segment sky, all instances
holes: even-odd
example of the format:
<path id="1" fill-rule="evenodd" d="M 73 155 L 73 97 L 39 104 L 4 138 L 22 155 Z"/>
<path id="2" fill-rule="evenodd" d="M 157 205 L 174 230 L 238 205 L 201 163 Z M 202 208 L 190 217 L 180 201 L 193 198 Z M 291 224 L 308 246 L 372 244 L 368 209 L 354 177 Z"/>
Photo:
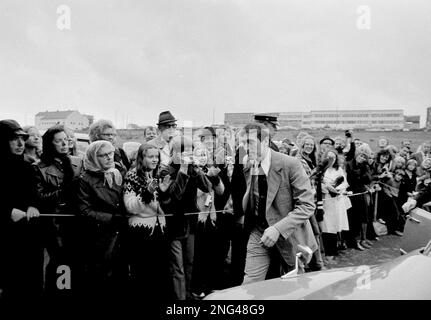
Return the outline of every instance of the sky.
<path id="1" fill-rule="evenodd" d="M 145 125 L 156 124 L 160 112 L 168 110 L 180 121 L 192 121 L 194 126 L 223 122 L 225 112 L 277 112 L 334 109 L 404 109 L 406 115 L 419 115 L 424 126 L 427 107 L 431 106 L 431 0 L 313 0 L 102 0 L 44 0 L 1 0 L 0 8 L 0 119 L 14 118 L 23 125 L 34 124 L 34 115 L 39 111 L 75 110 L 113 121 L 119 129 L 127 123 Z"/>

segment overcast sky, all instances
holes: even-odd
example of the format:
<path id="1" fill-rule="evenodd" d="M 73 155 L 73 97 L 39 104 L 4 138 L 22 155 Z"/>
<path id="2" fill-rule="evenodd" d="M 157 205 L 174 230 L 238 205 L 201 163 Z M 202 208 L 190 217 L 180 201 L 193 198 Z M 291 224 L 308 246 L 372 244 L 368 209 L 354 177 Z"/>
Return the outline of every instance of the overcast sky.
<path id="1" fill-rule="evenodd" d="M 169 109 L 179 120 L 191 120 L 195 125 L 212 124 L 214 114 L 216 123 L 221 123 L 225 112 L 306 111 L 314 109 L 360 109 L 389 108 L 404 109 L 406 115 L 421 115 L 422 126 L 425 120 L 425 110 L 431 103 L 431 0 L 370 0 L 366 1 L 326 0 L 144 0 L 81 0 L 11 1 L 1 0 L 0 8 L 0 118 L 16 118 L 22 125 L 34 123 L 34 116 L 38 111 L 75 109 L 99 118 L 110 118 L 120 128 L 128 121 L 143 125 L 156 124 L 159 112 Z M 67 5 L 71 10 L 71 29 L 61 30 L 56 25 L 62 16 L 56 12 L 59 5 Z M 358 21 L 364 26 L 364 11 L 357 11 L 360 5 L 367 5 L 370 10 L 370 29 L 358 29 Z"/>

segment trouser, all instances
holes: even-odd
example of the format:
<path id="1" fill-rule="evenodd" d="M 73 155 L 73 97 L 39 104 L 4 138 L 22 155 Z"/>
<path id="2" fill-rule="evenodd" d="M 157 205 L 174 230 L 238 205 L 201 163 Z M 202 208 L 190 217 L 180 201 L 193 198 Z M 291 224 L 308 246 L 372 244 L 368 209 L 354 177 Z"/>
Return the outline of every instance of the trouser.
<path id="1" fill-rule="evenodd" d="M 172 278 L 174 296 L 173 299 L 180 300 L 191 299 L 191 281 L 193 265 L 194 251 L 194 235 L 190 234 L 184 238 L 170 241 L 170 253 L 169 257 L 170 271 Z"/>
<path id="2" fill-rule="evenodd" d="M 192 292 L 200 294 L 202 292 L 207 293 L 217 289 L 223 289 L 228 286 L 226 276 L 224 272 L 225 261 L 229 248 L 229 240 L 227 232 L 222 227 L 220 219 L 218 218 L 215 225 L 211 222 L 210 217 L 204 222 L 199 222 L 195 234 L 195 240 L 192 281 Z"/>
<path id="3" fill-rule="evenodd" d="M 246 260 L 247 248 L 248 237 L 249 235 L 244 228 L 243 224 L 236 224 L 232 233 L 231 254 L 231 286 L 236 286 L 241 285 L 244 279 L 244 273 Z"/>
<path id="4" fill-rule="evenodd" d="M 322 233 L 322 237 L 325 253 L 326 256 L 334 256 L 338 254 L 337 245 L 337 234 L 327 233 L 323 232 L 325 233 Z"/>
<path id="5" fill-rule="evenodd" d="M 245 268 L 245 273 L 243 283 L 244 284 L 265 280 L 267 278 L 267 274 L 270 269 L 270 266 L 274 259 L 280 259 L 276 262 L 279 262 L 279 268 L 283 270 L 284 273 L 291 271 L 295 267 L 287 265 L 281 257 L 275 244 L 272 248 L 265 248 L 260 242 L 263 233 L 256 229 L 251 230 L 250 236 L 248 240 L 247 247 L 246 263 Z"/>
<path id="6" fill-rule="evenodd" d="M 158 302 L 172 299 L 172 294 L 169 265 L 169 244 L 159 225 L 156 225 L 152 233 L 145 227 L 130 227 L 128 231 L 128 254 L 130 263 L 131 287 L 133 293 L 138 301 L 153 300 Z"/>

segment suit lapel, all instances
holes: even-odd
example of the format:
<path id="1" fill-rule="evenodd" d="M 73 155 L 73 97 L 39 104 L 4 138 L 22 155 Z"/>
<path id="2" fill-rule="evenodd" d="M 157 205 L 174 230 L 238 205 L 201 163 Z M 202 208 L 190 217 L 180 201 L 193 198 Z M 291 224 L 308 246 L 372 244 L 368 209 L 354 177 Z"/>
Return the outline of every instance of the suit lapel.
<path id="1" fill-rule="evenodd" d="M 268 188 L 266 206 L 266 210 L 268 210 L 272 203 L 278 191 L 281 181 L 281 172 L 282 166 L 281 159 L 279 158 L 277 153 L 272 150 L 271 151 L 271 163 L 268 174 L 267 179 Z"/>

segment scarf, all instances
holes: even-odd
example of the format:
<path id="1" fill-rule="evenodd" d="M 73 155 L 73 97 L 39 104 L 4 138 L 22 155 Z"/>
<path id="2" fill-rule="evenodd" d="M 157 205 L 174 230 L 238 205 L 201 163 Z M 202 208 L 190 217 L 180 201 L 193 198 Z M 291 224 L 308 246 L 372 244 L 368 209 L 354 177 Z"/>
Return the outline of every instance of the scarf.
<path id="1" fill-rule="evenodd" d="M 96 154 L 102 149 L 106 152 L 115 152 L 115 147 L 108 141 L 100 140 L 91 143 L 86 152 L 84 159 L 84 169 L 93 172 L 99 172 L 104 174 L 104 184 L 108 184 L 109 188 L 112 188 L 114 181 L 117 186 L 122 186 L 122 176 L 118 169 L 115 168 L 115 163 L 113 162 L 111 167 L 107 169 L 103 168 Z"/>

